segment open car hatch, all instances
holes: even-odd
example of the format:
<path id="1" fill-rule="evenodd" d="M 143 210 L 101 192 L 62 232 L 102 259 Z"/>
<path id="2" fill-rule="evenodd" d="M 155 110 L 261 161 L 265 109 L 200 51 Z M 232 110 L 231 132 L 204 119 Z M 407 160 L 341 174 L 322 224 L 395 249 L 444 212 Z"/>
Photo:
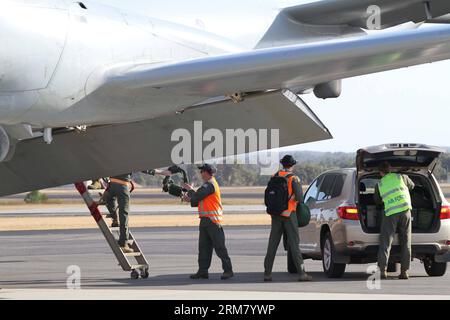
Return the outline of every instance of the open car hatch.
<path id="1" fill-rule="evenodd" d="M 404 170 L 425 171 L 433 172 L 440 155 L 446 151 L 443 149 L 422 144 L 387 144 L 383 145 L 370 147 L 358 150 L 357 155 L 356 162 L 358 173 L 365 172 L 369 172 L 377 169 L 380 163 L 385 161 L 389 162 L 394 170 Z"/>

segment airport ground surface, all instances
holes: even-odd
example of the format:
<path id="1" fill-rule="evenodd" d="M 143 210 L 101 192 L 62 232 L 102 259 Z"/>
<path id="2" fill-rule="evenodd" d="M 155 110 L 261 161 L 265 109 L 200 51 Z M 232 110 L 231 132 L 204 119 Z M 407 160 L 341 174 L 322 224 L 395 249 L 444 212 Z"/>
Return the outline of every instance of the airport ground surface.
<path id="1" fill-rule="evenodd" d="M 403 299 L 419 298 L 438 299 L 450 299 L 450 274 L 441 278 L 431 278 L 426 275 L 420 262 L 415 261 L 411 272 L 412 278 L 408 281 L 398 280 L 394 277 L 381 283 L 381 290 L 369 290 L 366 283 L 367 277 L 367 265 L 356 265 L 348 267 L 348 271 L 342 279 L 329 279 L 324 276 L 320 262 L 307 261 L 306 268 L 314 278 L 314 283 L 297 283 L 295 275 L 291 275 L 286 272 L 286 255 L 280 248 L 274 270 L 274 282 L 265 284 L 262 280 L 262 268 L 269 230 L 267 226 L 226 227 L 227 242 L 237 276 L 228 282 L 220 280 L 220 262 L 214 257 L 210 280 L 193 281 L 188 278 L 189 274 L 196 270 L 197 228 L 193 227 L 163 228 L 138 228 L 133 231 L 151 264 L 150 279 L 131 280 L 128 273 L 122 272 L 105 241 L 98 230 L 30 231 L 0 233 L 2 247 L 0 259 L 0 298 L 53 298 L 74 299 L 85 298 L 108 299 L 202 299 L 206 298 L 235 299 L 373 299 L 391 299 L 391 295 Z M 81 267 L 81 285 L 83 290 L 66 290 L 67 268 L 70 264 Z"/>
<path id="2" fill-rule="evenodd" d="M 238 203 L 245 204 L 254 204 L 256 200 L 257 202 L 262 203 L 265 187 L 225 187 L 221 188 L 223 201 L 226 203 L 234 204 Z M 147 203 L 152 204 L 166 204 L 169 200 L 172 204 L 174 202 L 173 198 L 167 194 L 162 192 L 160 188 L 138 188 L 133 192 L 132 197 L 134 202 L 143 204 Z M 80 196 L 73 187 L 68 186 L 63 188 L 54 188 L 41 191 L 48 196 L 49 202 L 58 204 L 77 203 L 81 201 Z M 16 205 L 22 203 L 25 196 L 25 194 L 19 194 L 0 198 L 0 205 L 5 205 L 12 204 Z M 441 187 L 446 197 L 450 199 L 450 184 L 441 184 Z M 309 187 L 305 185 L 303 186 L 304 192 Z M 97 193 L 95 190 L 93 193 Z"/>
<path id="3" fill-rule="evenodd" d="M 264 194 L 264 187 L 223 187 L 221 189 L 224 202 L 225 201 L 239 200 L 247 202 L 253 199 L 257 199 L 261 200 Z M 174 198 L 167 194 L 162 192 L 161 188 L 147 188 L 139 187 L 132 193 L 132 197 L 135 202 L 142 203 L 167 203 L 167 201 L 173 202 Z M 49 203 L 66 203 L 76 203 L 81 201 L 79 193 L 71 186 L 47 189 L 40 191 L 48 196 Z M 26 193 L 23 193 L 0 198 L 0 205 L 15 204 L 20 204 L 25 197 Z M 92 191 L 93 195 L 99 192 L 103 192 L 103 190 L 98 191 Z M 304 186 L 305 190 L 308 186 Z"/>
<path id="4" fill-rule="evenodd" d="M 411 281 L 401 281 L 393 278 L 381 283 L 381 290 L 368 290 L 367 285 L 367 265 L 348 266 L 348 271 L 342 279 L 327 279 L 323 273 L 321 262 L 306 261 L 306 268 L 314 277 L 314 283 L 297 283 L 295 275 L 287 274 L 285 252 L 280 248 L 274 269 L 274 283 L 262 282 L 263 263 L 269 232 L 270 217 L 265 213 L 262 201 L 263 188 L 224 188 L 227 244 L 235 267 L 236 278 L 225 282 L 220 280 L 220 262 L 214 257 L 210 281 L 192 281 L 187 276 L 196 270 L 197 260 L 198 221 L 194 209 L 162 194 L 159 189 L 138 189 L 133 196 L 130 225 L 151 265 L 149 279 L 131 280 L 128 272 L 121 271 L 111 251 L 92 218 L 74 190 L 69 188 L 44 190 L 51 200 L 49 204 L 37 205 L 24 204 L 22 195 L 0 199 L 0 240 L 2 244 L 0 259 L 0 298 L 39 299 L 263 299 L 450 299 L 450 274 L 441 278 L 429 278 L 419 261 L 414 261 Z M 67 266 L 75 265 L 81 268 L 81 290 L 67 290 Z M 444 192 L 449 193 L 450 188 L 444 187 Z"/>

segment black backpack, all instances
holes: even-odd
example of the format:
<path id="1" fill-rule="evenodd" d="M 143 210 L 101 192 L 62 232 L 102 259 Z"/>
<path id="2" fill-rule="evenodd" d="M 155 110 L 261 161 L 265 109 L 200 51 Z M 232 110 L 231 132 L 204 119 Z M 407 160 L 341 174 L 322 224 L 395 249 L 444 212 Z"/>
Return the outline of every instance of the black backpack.
<path id="1" fill-rule="evenodd" d="M 290 174 L 284 177 L 280 176 L 278 173 L 271 178 L 265 191 L 265 204 L 267 208 L 267 213 L 271 215 L 275 215 L 277 216 L 281 215 L 284 211 L 288 209 L 288 203 L 291 197 L 289 196 L 288 187 L 288 179 L 294 175 Z"/>

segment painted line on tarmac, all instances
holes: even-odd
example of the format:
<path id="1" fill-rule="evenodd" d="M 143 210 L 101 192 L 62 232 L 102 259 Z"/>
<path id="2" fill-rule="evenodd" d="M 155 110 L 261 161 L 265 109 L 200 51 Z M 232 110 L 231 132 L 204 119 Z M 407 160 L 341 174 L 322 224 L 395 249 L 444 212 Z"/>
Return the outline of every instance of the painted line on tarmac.
<path id="1" fill-rule="evenodd" d="M 274 292 L 231 291 L 175 290 L 123 290 L 119 289 L 113 290 L 83 289 L 78 290 L 58 289 L 2 289 L 0 292 L 0 299 L 27 300 L 204 300 L 210 301 L 212 296 L 216 300 L 324 300 L 426 300 L 450 300 L 450 295 L 405 295 L 383 294 L 357 294 L 335 293 L 308 293 Z"/>
<path id="2" fill-rule="evenodd" d="M 0 217 L 5 216 L 36 216 L 40 215 L 47 216 L 49 215 L 54 216 L 63 216 L 70 215 L 77 216 L 81 215 L 85 216 L 89 214 L 85 205 L 44 205 L 42 206 L 28 206 L 23 208 L 19 207 L 9 207 L 5 209 L 0 207 Z M 146 214 L 193 214 L 197 212 L 197 208 L 192 208 L 187 205 L 130 205 L 130 211 L 131 213 L 135 212 L 141 215 Z M 265 212 L 265 206 L 261 205 L 224 205 L 224 212 L 245 213 Z M 103 211 L 107 211 L 105 207 L 102 207 Z"/>

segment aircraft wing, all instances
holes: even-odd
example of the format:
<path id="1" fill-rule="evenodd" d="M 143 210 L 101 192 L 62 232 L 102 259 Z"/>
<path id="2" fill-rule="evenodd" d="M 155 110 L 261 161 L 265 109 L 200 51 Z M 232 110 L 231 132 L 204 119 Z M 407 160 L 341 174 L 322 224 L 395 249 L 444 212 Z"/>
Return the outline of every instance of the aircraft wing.
<path id="1" fill-rule="evenodd" d="M 17 145 L 14 158 L 8 162 L 0 163 L 0 176 L 4 183 L 0 184 L 0 196 L 2 196 L 68 184 L 78 181 L 83 181 L 130 172 L 134 172 L 171 165 L 171 151 L 180 140 L 172 141 L 172 133 L 179 128 L 194 132 L 194 121 L 202 120 L 202 132 L 210 128 L 218 129 L 224 137 L 227 129 L 232 128 L 259 130 L 268 130 L 279 129 L 279 137 L 280 147 L 332 138 L 331 134 L 310 109 L 298 96 L 288 91 L 273 91 L 249 95 L 243 102 L 236 104 L 227 98 L 191 107 L 181 114 L 164 116 L 157 119 L 131 123 L 91 127 L 84 133 L 78 133 L 73 130 L 56 132 L 52 145 L 46 145 L 41 138 L 23 141 Z M 199 142 L 202 148 L 209 144 L 200 138 L 192 136 L 192 146 L 186 152 L 192 154 Z M 272 130 L 268 132 L 267 147 L 273 146 L 270 140 Z"/>
<path id="2" fill-rule="evenodd" d="M 161 108 L 160 113 L 154 114 L 155 118 L 165 113 L 183 109 L 211 97 L 273 89 L 308 88 L 335 80 L 433 62 L 450 58 L 450 26 L 437 26 L 427 28 L 337 40 L 249 51 L 241 53 L 221 55 L 162 65 L 147 65 L 113 66 L 96 75 L 88 84 L 87 91 L 90 101 L 113 108 L 116 101 L 127 102 L 136 109 L 147 109 L 150 101 Z M 118 108 L 124 109 L 121 103 Z"/>

